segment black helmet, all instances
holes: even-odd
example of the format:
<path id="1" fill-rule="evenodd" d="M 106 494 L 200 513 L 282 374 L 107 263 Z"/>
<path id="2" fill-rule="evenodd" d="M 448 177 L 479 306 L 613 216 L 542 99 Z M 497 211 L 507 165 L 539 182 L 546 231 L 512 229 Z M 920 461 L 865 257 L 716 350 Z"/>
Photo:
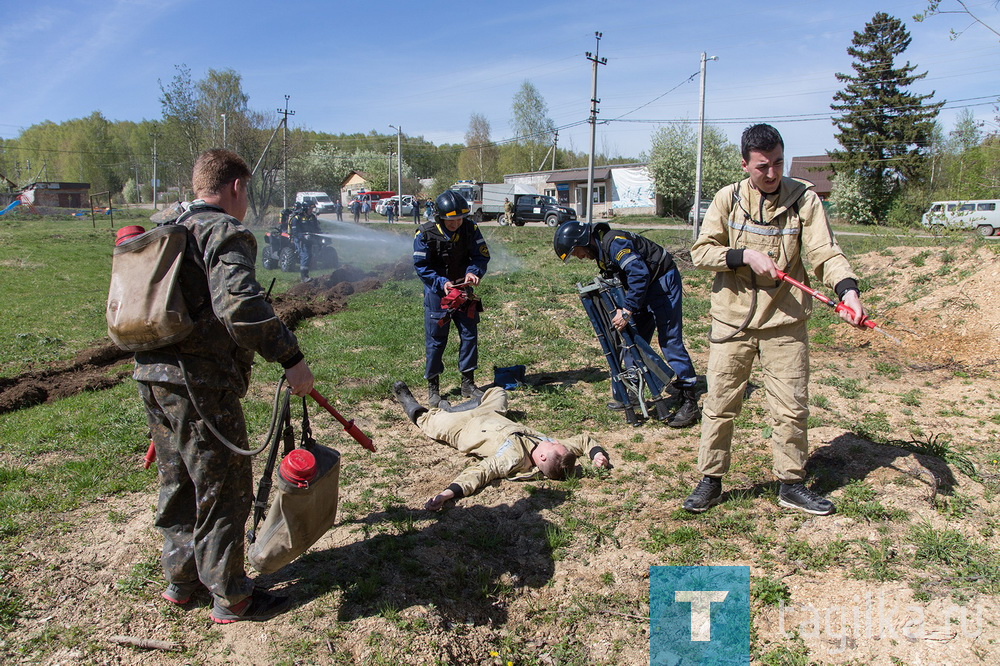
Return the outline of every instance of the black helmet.
<path id="1" fill-rule="evenodd" d="M 563 262 L 567 261 L 575 247 L 587 246 L 591 243 L 592 230 L 591 225 L 577 220 L 569 220 L 560 225 L 554 234 L 553 246 L 555 253 Z"/>
<path id="2" fill-rule="evenodd" d="M 436 198 L 435 203 L 436 212 L 440 221 L 443 218 L 452 219 L 464 217 L 469 214 L 470 210 L 469 204 L 463 196 L 454 190 L 447 190 Z"/>

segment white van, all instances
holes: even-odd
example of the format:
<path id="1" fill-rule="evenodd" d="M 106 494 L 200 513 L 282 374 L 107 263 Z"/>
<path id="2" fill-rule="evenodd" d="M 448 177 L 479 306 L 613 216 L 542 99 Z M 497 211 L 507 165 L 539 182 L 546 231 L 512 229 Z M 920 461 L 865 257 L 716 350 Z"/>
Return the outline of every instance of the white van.
<path id="1" fill-rule="evenodd" d="M 327 194 L 327 193 L 320 191 L 314 192 L 300 192 L 296 193 L 296 203 L 306 203 L 314 205 L 316 214 L 331 213 L 335 211 L 335 204 Z"/>
<path id="2" fill-rule="evenodd" d="M 928 228 L 974 229 L 982 236 L 987 237 L 996 234 L 1000 234 L 1000 200 L 970 200 L 966 201 L 945 201 L 933 202 L 927 212 L 921 216 L 921 225 Z"/>

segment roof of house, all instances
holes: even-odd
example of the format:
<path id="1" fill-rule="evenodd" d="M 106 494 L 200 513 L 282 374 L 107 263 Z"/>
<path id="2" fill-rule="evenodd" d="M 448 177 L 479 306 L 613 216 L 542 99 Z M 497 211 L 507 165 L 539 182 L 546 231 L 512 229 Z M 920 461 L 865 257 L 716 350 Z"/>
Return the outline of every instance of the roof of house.
<path id="1" fill-rule="evenodd" d="M 546 182 L 552 183 L 561 182 L 578 182 L 587 181 L 589 177 L 588 173 L 588 169 L 582 169 L 564 170 L 553 172 L 548 177 Z M 594 177 L 595 181 L 607 180 L 610 176 L 611 167 L 594 167 Z"/>
<path id="2" fill-rule="evenodd" d="M 826 154 L 817 156 L 805 156 L 793 157 L 789 171 L 789 177 L 800 179 L 808 181 L 814 185 L 814 190 L 818 193 L 829 193 L 832 189 L 831 178 L 833 174 L 831 166 L 832 160 Z"/>
<path id="3" fill-rule="evenodd" d="M 361 177 L 365 181 L 369 181 L 370 179 L 368 175 L 362 171 L 352 170 L 347 173 L 340 183 L 342 188 L 350 179 L 352 175 L 356 174 Z"/>

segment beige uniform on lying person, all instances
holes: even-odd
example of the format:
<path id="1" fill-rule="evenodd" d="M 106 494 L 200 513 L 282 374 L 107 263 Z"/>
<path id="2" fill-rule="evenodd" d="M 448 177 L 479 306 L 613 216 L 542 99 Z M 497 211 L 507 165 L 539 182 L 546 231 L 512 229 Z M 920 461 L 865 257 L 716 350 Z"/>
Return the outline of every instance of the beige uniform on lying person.
<path id="1" fill-rule="evenodd" d="M 542 433 L 507 419 L 504 415 L 507 411 L 507 394 L 502 388 L 494 387 L 486 391 L 479 406 L 469 411 L 451 412 L 435 408 L 420 415 L 415 422 L 424 434 L 467 454 L 481 457 L 479 461 L 462 472 L 449 487 L 460 497 L 471 495 L 495 479 L 504 478 L 519 480 L 535 478 L 540 475 L 531 458 L 530 452 L 539 441 L 552 439 Z M 591 455 L 594 448 L 600 448 L 595 440 L 587 434 L 557 440 L 576 456 Z"/>
<path id="2" fill-rule="evenodd" d="M 712 338 L 707 376 L 708 390 L 704 400 L 699 469 L 705 476 L 720 477 L 728 471 L 734 420 L 741 410 L 745 389 L 755 358 L 761 363 L 770 412 L 776 422 L 772 437 L 774 473 L 782 482 L 795 483 L 804 479 L 807 455 L 808 383 L 809 373 L 807 320 L 811 312 L 811 298 L 787 283 L 753 273 L 749 266 L 729 267 L 726 259 L 730 250 L 752 249 L 768 255 L 780 269 L 801 282 L 808 282 L 803 258 L 811 265 L 816 276 L 830 289 L 846 278 L 856 279 L 830 228 L 819 197 L 802 182 L 785 177 L 776 193 L 765 195 L 751 185 L 749 178 L 718 191 L 707 213 L 702 230 L 690 253 L 697 268 L 716 271 L 711 298 Z M 713 342 L 734 334 L 730 340 Z"/>

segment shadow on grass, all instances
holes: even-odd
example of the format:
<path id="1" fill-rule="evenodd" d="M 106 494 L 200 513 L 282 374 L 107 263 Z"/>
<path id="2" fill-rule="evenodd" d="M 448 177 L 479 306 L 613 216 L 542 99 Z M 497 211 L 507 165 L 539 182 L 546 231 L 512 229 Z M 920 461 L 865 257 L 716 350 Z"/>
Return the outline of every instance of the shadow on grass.
<path id="1" fill-rule="evenodd" d="M 909 476 L 917 482 L 926 485 L 931 496 L 935 493 L 951 495 L 956 482 L 953 472 L 942 459 L 932 455 L 910 451 L 896 446 L 878 444 L 852 433 L 845 433 L 813 451 L 806 466 L 806 472 L 815 478 L 814 489 L 818 492 L 827 493 L 845 486 L 854 480 L 863 480 L 875 470 L 888 468 Z M 900 465 L 896 461 L 913 455 L 922 469 L 915 469 L 908 465 Z"/>
<path id="2" fill-rule="evenodd" d="M 337 619 L 342 622 L 375 615 L 399 620 L 399 611 L 410 606 L 434 607 L 445 623 L 502 624 L 507 620 L 506 604 L 515 589 L 543 587 L 551 578 L 554 570 L 550 534 L 557 527 L 540 516 L 541 510 L 553 510 L 566 500 L 568 491 L 539 487 L 529 496 L 509 505 L 486 507 L 468 503 L 444 509 L 434 522 L 418 530 L 413 520 L 429 515 L 425 511 L 396 506 L 347 524 L 359 527 L 368 537 L 344 547 L 309 553 L 277 573 L 258 578 L 265 587 L 284 582 L 291 583 L 283 589 L 298 605 L 340 589 L 341 593 Z"/>
<path id="3" fill-rule="evenodd" d="M 930 497 L 936 494 L 952 495 L 956 480 L 948 464 L 936 456 L 915 452 L 894 446 L 879 444 L 851 433 L 845 433 L 832 440 L 827 444 L 812 451 L 806 465 L 807 478 L 804 485 L 823 496 L 857 481 L 863 481 L 873 472 L 880 469 L 892 469 L 913 479 L 927 488 Z M 780 481 L 774 480 L 754 484 L 748 487 L 732 487 L 724 490 L 719 502 L 723 507 L 727 502 L 765 497 L 776 498 L 780 488 Z M 898 460 L 907 458 L 912 455 L 917 461 L 922 469 L 917 469 L 910 465 L 897 464 Z"/>

